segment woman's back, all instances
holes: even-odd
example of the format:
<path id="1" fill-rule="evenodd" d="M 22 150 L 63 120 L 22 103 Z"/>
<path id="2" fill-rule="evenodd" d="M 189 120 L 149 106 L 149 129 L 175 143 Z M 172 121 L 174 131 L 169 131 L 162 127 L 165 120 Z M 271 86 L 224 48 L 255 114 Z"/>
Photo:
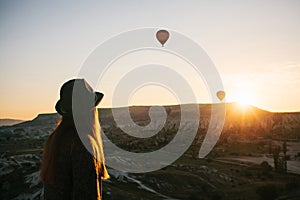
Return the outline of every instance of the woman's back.
<path id="1" fill-rule="evenodd" d="M 58 128 L 57 132 L 50 140 L 56 141 L 56 147 L 55 154 L 56 158 L 54 166 L 54 182 L 51 184 L 45 184 L 45 199 L 100 199 L 101 184 L 100 183 L 101 179 L 101 175 L 97 169 L 96 162 L 93 156 L 85 147 L 82 143 L 76 131 L 75 126 L 66 125 L 63 120 Z"/>

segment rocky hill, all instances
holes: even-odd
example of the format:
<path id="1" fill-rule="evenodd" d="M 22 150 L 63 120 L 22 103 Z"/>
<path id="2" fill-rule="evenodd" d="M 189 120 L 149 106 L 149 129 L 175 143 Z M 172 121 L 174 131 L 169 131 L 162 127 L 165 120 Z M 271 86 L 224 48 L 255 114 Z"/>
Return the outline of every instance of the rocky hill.
<path id="1" fill-rule="evenodd" d="M 17 124 L 22 122 L 25 120 L 11 119 L 0 119 L 0 126 L 9 126 Z"/>
<path id="2" fill-rule="evenodd" d="M 290 180 L 298 180 L 299 176 L 291 175 L 282 175 L 272 174 L 267 176 L 261 174 L 260 168 L 254 168 L 250 165 L 230 162 L 217 162 L 215 156 L 209 155 L 208 159 L 198 159 L 197 154 L 210 122 L 211 114 L 211 104 L 199 104 L 200 120 L 198 132 L 192 145 L 178 161 L 160 170 L 150 173 L 134 174 L 122 172 L 112 169 L 108 169 L 112 178 L 104 183 L 103 199 L 223 199 L 239 199 L 247 192 L 250 199 L 258 199 L 254 188 L 261 185 L 262 181 L 271 177 L 270 182 L 274 182 L 278 185 L 288 184 Z M 0 199 L 39 199 L 43 198 L 42 186 L 39 180 L 39 170 L 42 151 L 45 140 L 55 127 L 60 117 L 58 114 L 40 114 L 35 119 L 12 126 L 0 127 Z M 260 151 L 264 154 L 267 148 L 263 148 L 269 143 L 260 141 L 283 140 L 299 141 L 300 119 L 300 113 L 273 113 L 252 107 L 243 110 L 236 104 L 226 104 L 226 119 L 219 142 L 214 148 L 213 153 L 223 152 L 223 156 L 239 143 L 249 144 L 238 150 L 240 156 L 243 149 L 247 154 Z M 165 124 L 156 135 L 148 138 L 134 138 L 121 130 L 128 124 L 116 124 L 111 109 L 100 109 L 99 113 L 102 127 L 107 137 L 116 145 L 131 152 L 149 152 L 159 149 L 169 143 L 176 135 L 181 119 L 181 110 L 179 105 L 174 106 L 165 106 L 167 119 Z M 140 126 L 150 125 L 149 106 L 134 106 L 129 108 L 130 114 L 133 121 Z M 126 108 L 115 108 L 115 112 L 121 117 L 126 117 Z M 195 112 L 193 105 L 183 105 L 182 110 L 189 112 Z M 184 122 L 187 128 L 196 120 L 188 117 Z M 149 129 L 156 129 L 159 125 L 155 122 Z M 151 114 L 159 119 L 163 116 L 157 116 L 154 109 Z M 289 193 L 290 189 L 280 189 L 285 196 L 285 190 Z M 260 142 L 253 148 L 252 143 Z M 299 189 L 300 185 L 300 180 L 299 185 L 294 187 Z M 236 156 L 236 149 L 233 149 Z M 293 185 L 299 182 L 292 182 Z"/>
<path id="3" fill-rule="evenodd" d="M 222 132 L 222 138 L 227 138 L 231 140 L 244 140 L 267 139 L 288 140 L 299 141 L 300 137 L 300 112 L 288 113 L 276 113 L 270 112 L 251 106 L 246 109 L 241 109 L 240 106 L 235 103 L 228 103 L 226 106 L 226 117 Z M 19 135 L 23 133 L 39 136 L 47 136 L 54 128 L 57 122 L 61 117 L 57 114 L 51 114 L 39 114 L 35 119 L 28 121 L 9 127 L 4 127 L 0 129 L 0 137 L 11 136 L 15 134 Z M 118 132 L 121 134 L 120 126 L 126 126 L 126 124 L 118 124 L 117 126 L 112 113 L 112 109 L 108 108 L 99 109 L 100 121 L 105 133 L 109 135 L 113 132 Z M 165 106 L 167 114 L 167 119 L 165 124 L 160 133 L 163 132 L 176 132 L 180 124 L 180 105 L 175 105 L 173 106 Z M 130 114 L 134 122 L 140 126 L 145 126 L 150 123 L 149 110 L 150 106 L 133 106 L 129 108 Z M 211 119 L 211 104 L 199 104 L 200 120 L 198 134 L 206 133 Z M 127 108 L 115 108 L 115 112 L 122 116 L 126 117 L 125 112 Z M 188 110 L 188 112 L 195 112 L 191 110 L 189 105 L 184 105 L 183 109 Z M 191 121 L 195 119 L 187 119 Z"/>

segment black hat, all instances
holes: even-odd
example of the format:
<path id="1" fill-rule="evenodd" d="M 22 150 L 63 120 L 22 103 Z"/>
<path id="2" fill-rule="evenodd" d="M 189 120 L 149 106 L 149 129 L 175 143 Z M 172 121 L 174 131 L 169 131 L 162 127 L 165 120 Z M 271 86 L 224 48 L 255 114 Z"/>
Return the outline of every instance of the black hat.
<path id="1" fill-rule="evenodd" d="M 76 85 L 77 93 L 79 93 L 80 97 L 87 98 L 94 96 L 94 100 L 95 100 L 94 104 L 90 107 L 95 107 L 99 104 L 105 94 L 98 92 L 94 92 L 94 91 L 90 85 L 83 79 L 72 79 L 63 84 L 60 90 L 60 98 L 57 102 L 55 108 L 58 113 L 63 116 L 71 116 L 72 114 L 72 108 L 73 88 L 76 81 Z"/>

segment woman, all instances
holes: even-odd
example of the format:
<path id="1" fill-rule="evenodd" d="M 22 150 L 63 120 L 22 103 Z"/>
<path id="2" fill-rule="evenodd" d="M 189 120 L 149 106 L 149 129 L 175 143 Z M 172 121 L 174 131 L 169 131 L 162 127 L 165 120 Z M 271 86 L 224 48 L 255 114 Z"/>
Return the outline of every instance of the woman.
<path id="1" fill-rule="evenodd" d="M 101 179 L 105 179 L 109 178 L 105 165 L 103 151 L 98 114 L 96 107 L 101 101 L 103 94 L 98 92 L 94 92 L 87 82 L 83 79 L 74 79 L 67 82 L 61 87 L 60 94 L 60 98 L 55 107 L 57 111 L 62 117 L 56 128 L 45 142 L 40 178 L 44 184 L 44 194 L 45 198 L 50 200 L 55 199 L 101 199 Z M 76 105 L 80 108 L 75 113 Z M 92 98 L 92 104 L 89 102 Z"/>

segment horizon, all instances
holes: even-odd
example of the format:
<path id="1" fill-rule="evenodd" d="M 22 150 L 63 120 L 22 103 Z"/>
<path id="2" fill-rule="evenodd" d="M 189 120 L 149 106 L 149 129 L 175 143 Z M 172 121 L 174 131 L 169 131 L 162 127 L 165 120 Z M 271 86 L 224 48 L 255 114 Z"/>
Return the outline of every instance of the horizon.
<path id="1" fill-rule="evenodd" d="M 82 2 L 62 2 L 58 3 L 29 1 L 25 2 L 1 1 L 0 6 L 0 40 L 1 44 L 0 49 L 0 90 L 1 94 L 0 105 L 0 118 L 17 119 L 32 119 L 40 113 L 55 113 L 54 105 L 59 98 L 59 91 L 62 84 L 69 79 L 80 77 L 80 72 L 84 64 L 95 49 L 111 38 L 129 31 L 149 27 L 168 30 L 171 34 L 163 49 L 155 38 L 145 38 L 143 34 L 139 38 L 148 42 L 153 39 L 153 46 L 158 48 L 132 52 L 113 60 L 101 80 L 87 80 L 95 90 L 103 92 L 105 96 L 99 107 L 111 107 L 115 86 L 135 66 L 157 65 L 168 66 L 186 79 L 195 95 L 196 103 L 215 103 L 215 91 L 211 92 L 204 76 L 199 78 L 189 63 L 185 62 L 181 57 L 175 56 L 166 50 L 172 43 L 181 43 L 174 37 L 175 31 L 181 33 L 201 47 L 214 64 L 222 82 L 226 96 L 224 101 L 249 104 L 266 111 L 283 113 L 300 111 L 300 73 L 300 25 L 300 1 L 266 1 L 236 2 L 228 0 L 220 2 L 210 1 L 191 1 L 187 3 L 182 1 L 162 2 L 156 0 L 149 2 L 140 2 L 136 1 L 126 2 L 119 1 L 111 2 L 95 2 L 87 5 Z M 151 84 L 139 86 L 134 89 L 125 105 L 121 103 L 116 105 L 124 106 L 137 105 L 174 105 L 187 102 L 180 102 L 178 94 L 166 87 Z M 121 48 L 128 44 L 117 44 Z M 148 74 L 142 75 L 145 79 Z"/>
<path id="2" fill-rule="evenodd" d="M 203 105 L 222 104 L 224 103 L 226 107 L 228 104 L 236 106 L 240 109 L 241 112 L 246 113 L 250 110 L 248 109 L 254 108 L 262 111 L 271 113 L 276 114 L 287 114 L 300 113 L 300 110 L 296 111 L 290 111 L 276 112 L 264 109 L 253 105 L 247 104 L 243 104 L 239 102 L 221 102 L 217 103 L 193 103 L 179 104 L 159 105 L 133 105 L 114 107 L 95 107 L 99 110 L 100 109 L 114 109 L 136 107 L 146 107 L 159 106 L 166 107 L 173 106 L 192 105 L 196 104 L 200 106 Z M 0 118 L 0 120 L 14 120 L 29 121 L 34 119 L 40 115 L 49 115 L 56 114 L 60 115 L 55 111 L 53 112 L 49 112 L 39 113 L 32 118 L 25 119 L 13 118 Z"/>

